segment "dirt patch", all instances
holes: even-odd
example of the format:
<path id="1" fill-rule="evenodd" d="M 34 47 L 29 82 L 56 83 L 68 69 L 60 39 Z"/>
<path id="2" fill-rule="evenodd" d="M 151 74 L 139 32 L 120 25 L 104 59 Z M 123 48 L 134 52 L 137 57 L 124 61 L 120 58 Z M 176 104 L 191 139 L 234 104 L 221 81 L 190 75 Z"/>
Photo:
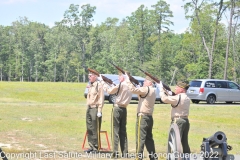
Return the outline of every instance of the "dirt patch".
<path id="1" fill-rule="evenodd" d="M 23 118 L 21 118 L 21 120 L 26 121 L 34 121 L 32 119 L 25 117 Z"/>

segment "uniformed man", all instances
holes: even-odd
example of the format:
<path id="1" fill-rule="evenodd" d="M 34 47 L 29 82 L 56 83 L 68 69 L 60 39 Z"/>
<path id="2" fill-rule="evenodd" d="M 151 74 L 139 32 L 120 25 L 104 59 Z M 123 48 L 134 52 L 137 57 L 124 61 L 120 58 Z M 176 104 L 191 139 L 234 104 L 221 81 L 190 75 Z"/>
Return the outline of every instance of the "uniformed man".
<path id="1" fill-rule="evenodd" d="M 88 144 L 89 142 L 90 149 L 89 149 L 84 152 L 91 153 L 97 153 L 100 149 L 100 136 L 101 124 L 102 114 L 102 110 L 104 103 L 104 93 L 102 84 L 97 80 L 98 76 L 96 74 L 97 72 L 93 70 L 90 70 L 95 72 L 89 72 L 88 77 L 91 84 L 88 91 L 87 98 L 87 104 L 86 119 L 86 123 L 88 135 Z"/>
<path id="2" fill-rule="evenodd" d="M 160 95 L 161 99 L 164 103 L 168 103 L 171 104 L 171 124 L 174 123 L 175 123 L 178 125 L 180 133 L 181 141 L 183 149 L 183 153 L 190 153 L 190 148 L 188 142 L 188 134 L 190 126 L 188 118 L 189 114 L 190 103 L 190 99 L 187 95 L 186 92 L 189 87 L 190 86 L 186 83 L 181 81 L 177 83 L 175 90 L 176 95 L 174 96 L 170 96 L 168 92 L 167 94 L 167 91 L 163 89 L 162 83 L 158 84 L 158 86 L 160 90 Z"/>
<path id="3" fill-rule="evenodd" d="M 128 143 L 126 127 L 127 121 L 127 107 L 130 102 L 132 97 L 132 93 L 130 92 L 126 83 L 124 75 L 120 72 L 119 73 L 119 79 L 120 83 L 118 85 L 109 87 L 108 88 L 104 87 L 104 90 L 106 90 L 108 94 L 114 94 L 116 95 L 116 99 L 114 105 L 113 103 L 112 118 L 112 139 L 113 153 L 112 158 L 116 158 L 121 156 L 120 155 L 118 151 L 119 142 L 120 140 L 120 147 L 122 155 L 122 157 L 127 157 L 128 151 Z"/>
<path id="4" fill-rule="evenodd" d="M 147 76 L 144 81 L 143 87 L 135 87 L 130 81 L 128 76 L 126 75 L 127 79 L 127 83 L 129 88 L 131 92 L 138 95 L 139 100 L 137 110 L 136 134 L 136 159 L 143 159 L 144 155 L 143 156 L 144 145 L 146 146 L 147 150 L 149 153 L 149 158 L 152 160 L 157 159 L 157 155 L 155 152 L 155 146 L 153 138 L 152 130 L 153 126 L 153 119 L 152 115 L 153 113 L 156 96 L 155 90 L 153 87 L 153 80 L 149 77 Z"/>

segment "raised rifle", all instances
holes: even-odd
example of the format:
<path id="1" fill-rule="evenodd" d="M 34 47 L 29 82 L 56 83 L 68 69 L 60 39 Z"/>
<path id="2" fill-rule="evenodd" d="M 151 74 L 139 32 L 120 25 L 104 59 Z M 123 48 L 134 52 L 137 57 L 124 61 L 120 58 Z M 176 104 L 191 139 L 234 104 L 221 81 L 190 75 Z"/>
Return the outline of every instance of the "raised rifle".
<path id="1" fill-rule="evenodd" d="M 160 80 L 153 76 L 147 72 L 143 70 L 140 68 L 138 69 L 144 73 L 144 74 L 148 76 L 154 81 L 157 83 L 160 83 Z M 163 83 L 162 83 L 164 91 L 165 90 L 173 92 L 172 93 L 172 95 L 177 95 L 172 91 L 171 91 L 170 87 Z"/>
<path id="2" fill-rule="evenodd" d="M 137 81 L 134 77 L 133 77 L 127 72 L 126 72 L 122 69 L 111 62 L 110 62 L 115 68 L 121 72 L 123 73 L 121 74 L 127 74 L 129 76 L 129 80 L 133 83 L 137 85 L 139 85 L 138 79 Z"/>
<path id="3" fill-rule="evenodd" d="M 104 82 L 105 82 L 109 85 L 113 85 L 111 84 L 115 85 L 111 79 L 109 79 L 106 77 L 102 75 L 101 75 Z M 100 74 L 96 71 L 92 69 L 88 68 L 88 71 L 93 73 L 99 77 L 100 77 Z"/>

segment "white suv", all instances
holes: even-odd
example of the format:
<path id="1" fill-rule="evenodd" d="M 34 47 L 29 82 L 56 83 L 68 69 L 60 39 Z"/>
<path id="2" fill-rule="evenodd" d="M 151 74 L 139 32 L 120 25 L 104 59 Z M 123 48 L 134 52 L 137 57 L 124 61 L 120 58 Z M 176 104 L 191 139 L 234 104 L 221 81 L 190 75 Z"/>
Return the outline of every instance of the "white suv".
<path id="1" fill-rule="evenodd" d="M 114 74 L 101 74 L 106 77 L 107 77 L 107 78 L 112 80 L 114 84 L 119 84 L 119 76 Z M 115 99 L 115 95 L 114 94 L 110 94 L 110 95 L 106 92 L 104 92 L 105 97 L 106 98 L 104 99 L 109 101 L 109 103 L 114 103 Z M 137 81 L 138 79 L 138 81 L 141 87 L 142 85 L 143 87 L 143 83 L 145 78 L 137 76 L 133 76 Z M 156 97 L 156 101 L 160 101 L 161 102 L 159 94 L 159 91 L 157 87 L 155 87 Z M 84 94 L 85 99 L 86 98 L 88 93 L 89 84 L 88 82 L 88 86 L 87 84 Z M 132 100 L 138 100 L 138 95 L 134 94 L 132 94 Z"/>
<path id="2" fill-rule="evenodd" d="M 213 104 L 217 101 L 218 102 L 224 102 L 229 103 L 236 102 L 240 102 L 240 87 L 235 83 L 231 81 L 226 80 L 212 79 L 195 79 L 197 80 L 193 80 L 190 82 L 190 86 L 187 92 L 188 97 L 192 100 L 193 103 L 198 103 L 201 101 L 205 101 L 209 104 Z"/>

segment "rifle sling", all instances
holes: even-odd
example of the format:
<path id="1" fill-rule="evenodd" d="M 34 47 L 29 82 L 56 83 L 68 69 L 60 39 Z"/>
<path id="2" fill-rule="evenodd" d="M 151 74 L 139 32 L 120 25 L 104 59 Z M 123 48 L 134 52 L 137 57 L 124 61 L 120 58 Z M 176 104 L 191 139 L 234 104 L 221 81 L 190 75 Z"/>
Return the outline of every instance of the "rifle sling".
<path id="1" fill-rule="evenodd" d="M 174 108 L 176 108 L 179 104 L 181 100 L 181 95 L 179 95 L 179 99 L 177 105 L 175 106 L 170 105 Z"/>
<path id="2" fill-rule="evenodd" d="M 117 93 L 115 93 L 116 97 L 118 95 L 120 90 L 121 84 L 121 82 L 120 82 Z"/>
<path id="3" fill-rule="evenodd" d="M 141 98 L 146 98 L 149 93 L 149 88 L 148 86 L 148 91 L 146 95 L 143 97 L 140 95 Z"/>
<path id="4" fill-rule="evenodd" d="M 96 88 L 95 89 L 97 93 L 98 91 L 98 81 L 97 84 Z"/>

